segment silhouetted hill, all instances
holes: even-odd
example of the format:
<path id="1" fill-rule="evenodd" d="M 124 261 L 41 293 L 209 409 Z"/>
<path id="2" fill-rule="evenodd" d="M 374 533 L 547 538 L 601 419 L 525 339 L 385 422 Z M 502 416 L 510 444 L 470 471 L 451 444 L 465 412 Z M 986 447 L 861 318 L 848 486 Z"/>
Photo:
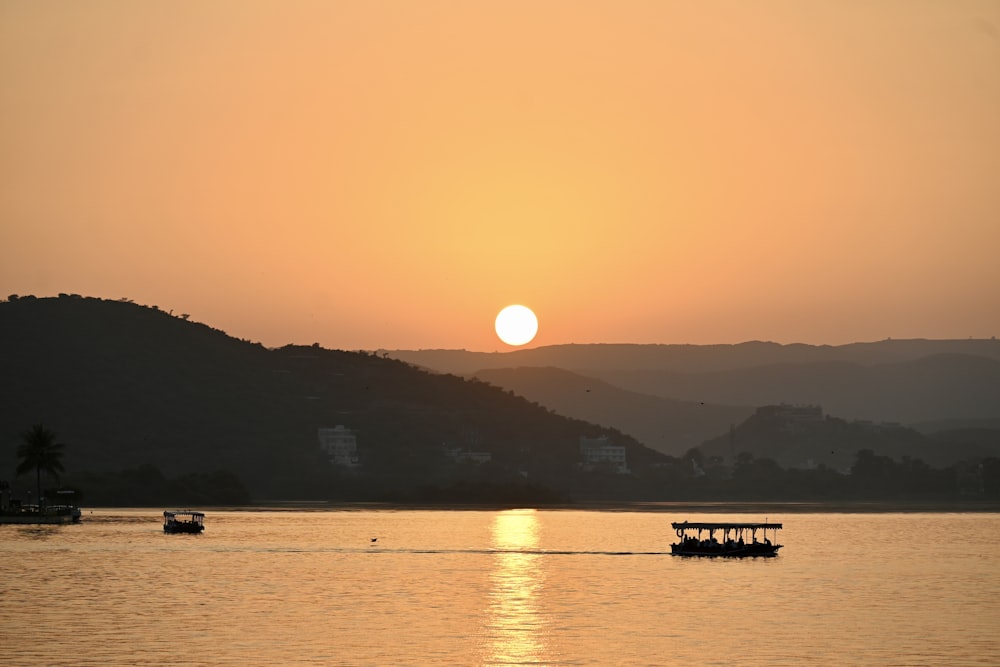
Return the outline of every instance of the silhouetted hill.
<path id="1" fill-rule="evenodd" d="M 151 464 L 168 477 L 219 470 L 235 472 L 255 498 L 401 498 L 433 487 L 450 488 L 468 477 L 498 489 L 523 479 L 569 496 L 601 495 L 600 484 L 577 473 L 579 436 L 605 433 L 627 448 L 630 466 L 639 472 L 663 457 L 624 435 L 564 417 L 485 383 L 420 370 L 405 363 L 368 354 L 295 346 L 272 350 L 159 310 L 126 302 L 66 296 L 48 299 L 22 298 L 0 303 L 0 444 L 0 477 L 12 479 L 19 433 L 38 422 L 53 430 L 67 446 L 64 463 L 68 474 L 119 471 Z M 318 445 L 317 429 L 340 424 L 357 431 L 362 473 L 340 473 L 327 462 Z M 473 469 L 455 465 L 444 453 L 445 446 L 491 452 L 493 462 Z"/>
<path id="2" fill-rule="evenodd" d="M 730 425 L 741 422 L 755 411 L 752 407 L 725 406 L 698 402 L 680 401 L 623 390 L 603 381 L 556 368 L 527 368 L 481 370 L 474 375 L 479 379 L 509 390 L 552 409 L 559 414 L 614 428 L 634 437 L 641 443 L 665 453 L 677 456 L 728 429 Z"/>
<path id="3" fill-rule="evenodd" d="M 418 365 L 444 372 L 467 374 L 484 369 L 524 367 L 556 367 L 602 378 L 605 371 L 669 371 L 679 373 L 705 373 L 727 371 L 777 364 L 845 362 L 867 365 L 906 362 L 933 355 L 952 354 L 980 357 L 1000 361 L 1000 342 L 995 339 L 941 340 L 890 340 L 848 344 L 838 346 L 776 343 L 753 341 L 730 345 L 597 344 L 568 344 L 490 353 L 471 352 L 463 350 L 392 350 L 387 355 Z"/>
<path id="4" fill-rule="evenodd" d="M 786 468 L 810 468 L 821 466 L 845 472 L 853 465 L 859 450 L 870 450 L 876 454 L 896 460 L 917 459 L 933 467 L 948 467 L 960 461 L 1000 456 L 1000 432 L 984 430 L 942 433 L 932 437 L 894 423 L 879 423 L 867 421 L 849 421 L 827 415 L 814 420 L 789 419 L 786 415 L 788 406 L 765 406 L 727 433 L 707 441 L 699 448 L 706 457 L 718 457 L 731 465 L 745 452 L 759 459 L 769 459 Z"/>
<path id="5" fill-rule="evenodd" d="M 899 421 L 905 423 L 939 420 L 980 420 L 1000 417 L 1000 342 L 992 339 L 942 341 L 920 340 L 893 340 L 837 346 L 784 345 L 756 342 L 733 345 L 692 346 L 688 345 L 582 345 L 554 346 L 505 353 L 481 354 L 458 351 L 395 351 L 389 355 L 435 370 L 469 373 L 484 369 L 532 366 L 559 368 L 602 380 L 625 390 L 680 401 L 721 405 L 820 404 L 830 413 L 849 419 Z"/>
<path id="6" fill-rule="evenodd" d="M 976 419 L 1000 415 L 1000 362 L 990 358 L 953 354 L 939 354 L 913 360 L 867 366 L 845 361 L 790 364 L 776 364 L 737 370 L 702 374 L 646 371 L 608 373 L 609 381 L 622 386 L 664 396 L 696 397 L 707 402 L 763 405 L 779 403 L 819 404 L 829 413 L 849 419 L 864 419 L 907 423 L 936 419 Z"/>

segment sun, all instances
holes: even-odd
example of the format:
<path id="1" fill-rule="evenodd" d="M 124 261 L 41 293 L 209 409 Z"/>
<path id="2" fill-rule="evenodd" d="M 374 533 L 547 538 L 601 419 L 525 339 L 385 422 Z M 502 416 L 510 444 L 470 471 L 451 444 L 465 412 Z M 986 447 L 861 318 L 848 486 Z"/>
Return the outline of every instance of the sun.
<path id="1" fill-rule="evenodd" d="M 538 320 L 532 310 L 522 305 L 511 305 L 502 309 L 495 319 L 495 330 L 500 339 L 505 343 L 512 346 L 519 346 L 530 342 L 536 335 L 538 328 Z"/>

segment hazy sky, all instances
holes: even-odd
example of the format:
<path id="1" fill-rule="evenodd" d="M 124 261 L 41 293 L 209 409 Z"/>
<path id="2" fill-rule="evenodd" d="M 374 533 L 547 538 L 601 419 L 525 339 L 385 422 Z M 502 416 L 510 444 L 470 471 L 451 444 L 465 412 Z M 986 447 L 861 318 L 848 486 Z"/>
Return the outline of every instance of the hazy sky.
<path id="1" fill-rule="evenodd" d="M 1000 335 L 1000 2 L 952 0 L 562 1 L 73 1 L 0 1 L 0 295 L 75 293 L 155 305 L 267 345 L 318 342 L 327 347 L 508 349 L 493 334 L 493 317 L 509 302 L 532 306 L 541 321 L 536 345 L 576 342 L 705 343 L 759 341 L 836 343 L 897 337 L 961 338 Z"/>

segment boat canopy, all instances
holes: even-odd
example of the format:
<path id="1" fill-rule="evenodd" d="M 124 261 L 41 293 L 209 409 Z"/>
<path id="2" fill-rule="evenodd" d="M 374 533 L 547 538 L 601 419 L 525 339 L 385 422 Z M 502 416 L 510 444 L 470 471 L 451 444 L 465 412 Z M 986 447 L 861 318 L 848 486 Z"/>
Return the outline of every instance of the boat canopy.
<path id="1" fill-rule="evenodd" d="M 720 530 L 743 529 L 756 530 L 760 529 L 771 530 L 775 530 L 782 529 L 782 523 L 751 523 L 729 522 L 688 522 L 674 522 L 670 525 L 676 530 L 692 529 L 693 530 Z"/>
<path id="2" fill-rule="evenodd" d="M 165 518 L 169 518 L 179 516 L 200 517 L 204 517 L 204 513 L 195 511 L 179 510 L 175 511 L 164 511 L 163 514 Z"/>

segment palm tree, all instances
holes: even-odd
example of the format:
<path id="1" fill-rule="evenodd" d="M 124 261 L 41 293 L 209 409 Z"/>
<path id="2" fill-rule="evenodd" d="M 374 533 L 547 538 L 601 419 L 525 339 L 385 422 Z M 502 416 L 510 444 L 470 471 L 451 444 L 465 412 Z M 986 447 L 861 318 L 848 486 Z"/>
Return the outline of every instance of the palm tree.
<path id="1" fill-rule="evenodd" d="M 35 469 L 38 495 L 38 506 L 40 512 L 42 506 L 41 475 L 43 471 L 58 479 L 58 473 L 64 470 L 61 461 L 64 445 L 56 442 L 56 434 L 39 423 L 21 434 L 22 441 L 17 450 L 17 455 L 20 460 L 16 470 L 17 476 Z"/>

